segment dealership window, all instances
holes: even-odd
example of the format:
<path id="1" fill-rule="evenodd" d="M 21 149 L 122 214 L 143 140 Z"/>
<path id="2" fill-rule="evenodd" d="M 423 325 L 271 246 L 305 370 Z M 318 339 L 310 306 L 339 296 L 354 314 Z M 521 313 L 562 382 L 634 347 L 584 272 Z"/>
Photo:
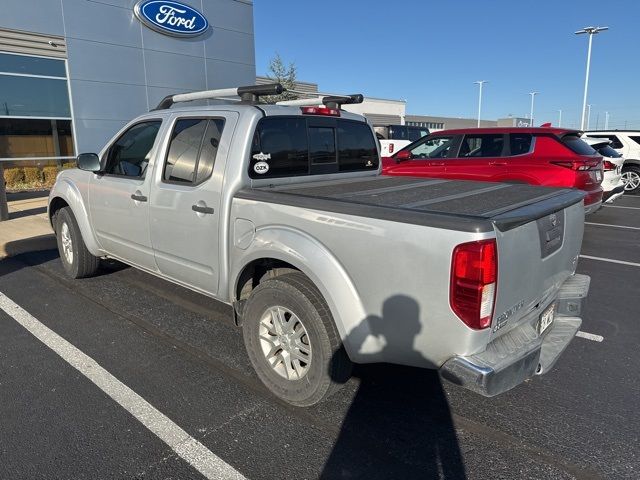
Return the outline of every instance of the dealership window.
<path id="1" fill-rule="evenodd" d="M 74 152 L 70 105 L 65 60 L 0 52 L 0 159 L 9 160 L 22 160 L 55 161 L 62 163 L 74 157 Z"/>

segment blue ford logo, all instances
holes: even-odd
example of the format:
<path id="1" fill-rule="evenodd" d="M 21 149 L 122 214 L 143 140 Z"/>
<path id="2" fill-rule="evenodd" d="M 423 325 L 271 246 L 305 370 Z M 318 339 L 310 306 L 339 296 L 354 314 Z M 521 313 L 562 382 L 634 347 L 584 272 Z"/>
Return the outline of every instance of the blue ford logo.
<path id="1" fill-rule="evenodd" d="M 141 0 L 134 6 L 134 12 L 140 21 L 150 28 L 164 34 L 179 36 L 192 36 L 199 35 L 208 29 L 208 21 L 200 12 L 189 6 L 175 1 L 167 0 Z"/>

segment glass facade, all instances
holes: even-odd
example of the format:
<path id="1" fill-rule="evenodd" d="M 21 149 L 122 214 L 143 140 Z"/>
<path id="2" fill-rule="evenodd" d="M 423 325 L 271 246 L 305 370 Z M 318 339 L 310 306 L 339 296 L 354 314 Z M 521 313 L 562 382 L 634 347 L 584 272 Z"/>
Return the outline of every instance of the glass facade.
<path id="1" fill-rule="evenodd" d="M 13 159 L 63 162 L 74 156 L 74 147 L 70 105 L 65 60 L 7 53 L 0 53 L 0 159 Z"/>

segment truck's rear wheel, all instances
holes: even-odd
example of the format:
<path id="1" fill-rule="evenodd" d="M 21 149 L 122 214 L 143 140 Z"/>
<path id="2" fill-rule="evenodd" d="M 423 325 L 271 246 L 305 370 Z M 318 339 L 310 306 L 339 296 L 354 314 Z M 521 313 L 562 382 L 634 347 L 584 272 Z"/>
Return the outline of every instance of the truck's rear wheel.
<path id="1" fill-rule="evenodd" d="M 269 390 L 284 401 L 297 406 L 308 406 L 316 404 L 337 390 L 350 376 L 351 364 L 343 348 L 328 307 L 323 297 L 310 280 L 300 272 L 294 272 L 263 281 L 251 294 L 245 306 L 243 318 L 243 332 L 245 345 L 251 362 L 259 377 Z"/>
<path id="2" fill-rule="evenodd" d="M 72 278 L 76 279 L 91 276 L 98 270 L 99 264 L 99 258 L 91 254 L 88 250 L 82 238 L 80 230 L 76 220 L 70 208 L 66 207 L 59 210 L 56 214 L 56 231 L 57 243 L 62 263 L 66 273 Z"/>

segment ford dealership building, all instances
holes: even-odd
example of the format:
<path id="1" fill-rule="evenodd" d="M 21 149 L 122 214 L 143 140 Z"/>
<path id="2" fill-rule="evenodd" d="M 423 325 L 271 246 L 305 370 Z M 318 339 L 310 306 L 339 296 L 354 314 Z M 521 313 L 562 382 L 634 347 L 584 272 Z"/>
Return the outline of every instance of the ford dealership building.
<path id="1" fill-rule="evenodd" d="M 155 107 L 162 98 L 171 93 L 253 84 L 256 79 L 253 25 L 253 3 L 249 0 L 3 0 L 0 21 L 0 159 L 32 159 L 38 162 L 63 161 L 85 151 L 98 151 L 116 131 L 132 118 Z"/>

